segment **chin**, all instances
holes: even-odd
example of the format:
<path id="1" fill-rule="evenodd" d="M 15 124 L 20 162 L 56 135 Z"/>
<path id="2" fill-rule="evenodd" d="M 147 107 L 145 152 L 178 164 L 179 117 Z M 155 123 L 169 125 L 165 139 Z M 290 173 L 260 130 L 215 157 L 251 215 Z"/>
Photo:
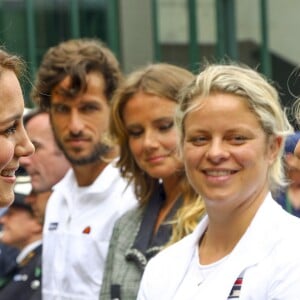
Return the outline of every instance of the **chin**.
<path id="1" fill-rule="evenodd" d="M 2 195 L 0 195 L 0 207 L 4 207 L 8 206 L 12 204 L 14 200 L 14 195 L 13 191 L 10 193 L 2 193 Z"/>

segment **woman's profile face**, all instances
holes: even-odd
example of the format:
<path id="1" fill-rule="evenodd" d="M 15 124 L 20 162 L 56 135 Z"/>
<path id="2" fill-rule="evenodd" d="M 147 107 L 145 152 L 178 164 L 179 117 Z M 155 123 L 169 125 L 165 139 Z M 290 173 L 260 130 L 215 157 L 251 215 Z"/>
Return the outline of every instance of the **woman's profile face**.
<path id="1" fill-rule="evenodd" d="M 26 156 L 32 154 L 35 149 L 29 140 L 24 128 L 22 116 L 24 109 L 24 102 L 21 88 L 18 80 L 14 72 L 9 70 L 3 69 L 0 75 L 0 143 L 1 147 L 0 152 L 0 206 L 7 206 L 13 201 L 14 197 L 13 188 L 16 180 L 15 173 L 19 166 L 19 158 L 22 156 Z"/>
<path id="2" fill-rule="evenodd" d="M 183 156 L 188 177 L 194 187 L 206 200 L 207 207 L 219 207 L 222 211 L 225 207 L 234 208 L 247 206 L 250 202 L 260 198 L 264 199 L 265 194 L 268 189 L 268 173 L 270 166 L 275 159 L 279 150 L 281 140 L 274 138 L 269 142 L 256 116 L 247 106 L 245 99 L 235 95 L 218 93 L 201 99 L 202 103 L 200 107 L 188 113 L 184 121 L 185 136 L 183 142 Z"/>
<path id="3" fill-rule="evenodd" d="M 175 174 L 182 169 L 182 162 L 178 159 L 177 146 L 178 133 L 174 125 L 174 117 L 176 106 L 176 102 L 166 98 L 162 98 L 154 95 L 146 94 L 142 92 L 138 92 L 126 103 L 123 114 L 125 126 L 129 137 L 129 145 L 131 152 L 140 168 L 154 178 L 160 178 L 165 179 Z"/>

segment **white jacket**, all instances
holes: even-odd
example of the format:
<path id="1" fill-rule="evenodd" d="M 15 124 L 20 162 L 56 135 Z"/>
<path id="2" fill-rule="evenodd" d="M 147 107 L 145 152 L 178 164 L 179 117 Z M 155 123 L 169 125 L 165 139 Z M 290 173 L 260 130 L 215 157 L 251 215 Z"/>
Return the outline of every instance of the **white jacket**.
<path id="1" fill-rule="evenodd" d="M 43 234 L 43 300 L 98 300 L 109 242 L 115 221 L 126 211 L 135 206 L 137 202 L 131 187 L 125 190 L 127 183 L 120 176 L 118 169 L 110 164 L 105 168 L 91 186 L 84 188 L 78 188 L 73 170 L 68 171 L 64 178 L 56 185 L 47 205 Z"/>
<path id="2" fill-rule="evenodd" d="M 218 270 L 206 279 L 201 285 L 201 295 L 196 292 L 191 297 L 191 291 L 183 291 L 179 288 L 184 279 L 200 237 L 206 228 L 208 223 L 207 216 L 203 219 L 192 234 L 160 253 L 149 262 L 144 273 L 139 291 L 138 300 L 190 300 L 194 299 L 213 300 L 225 300 L 229 299 L 252 300 L 300 300 L 300 220 L 288 214 L 273 200 L 269 194 L 255 216 L 248 229 L 239 242 Z M 228 298 L 238 277 L 244 277 L 239 297 Z M 185 297 L 181 298 L 184 293 Z"/>

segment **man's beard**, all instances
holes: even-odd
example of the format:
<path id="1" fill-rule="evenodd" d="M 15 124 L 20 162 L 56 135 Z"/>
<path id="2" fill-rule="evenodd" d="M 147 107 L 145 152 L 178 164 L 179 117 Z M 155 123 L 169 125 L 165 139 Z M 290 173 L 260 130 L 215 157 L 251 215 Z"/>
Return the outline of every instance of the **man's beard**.
<path id="1" fill-rule="evenodd" d="M 107 145 L 99 143 L 95 145 L 93 150 L 91 154 L 90 152 L 90 155 L 80 158 L 76 158 L 73 156 L 68 155 L 64 149 L 62 147 L 62 150 L 64 153 L 68 161 L 73 165 L 81 166 L 84 165 L 96 162 L 97 161 L 101 160 L 101 158 L 107 154 L 110 150 L 110 149 Z"/>
<path id="2" fill-rule="evenodd" d="M 64 154 L 68 161 L 73 165 L 80 166 L 89 164 L 101 160 L 101 158 L 110 152 L 111 148 L 105 144 L 100 142 L 95 145 L 93 151 L 88 155 L 84 157 L 78 158 L 75 157 L 68 154 L 63 145 L 59 140 L 57 137 L 56 140 L 58 146 Z"/>

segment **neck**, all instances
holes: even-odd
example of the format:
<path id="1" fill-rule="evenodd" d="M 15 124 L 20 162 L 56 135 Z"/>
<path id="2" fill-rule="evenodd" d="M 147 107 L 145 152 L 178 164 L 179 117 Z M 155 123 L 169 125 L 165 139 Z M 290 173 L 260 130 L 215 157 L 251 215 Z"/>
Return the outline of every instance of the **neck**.
<path id="1" fill-rule="evenodd" d="M 244 204 L 237 208 L 236 208 L 226 215 L 226 211 L 224 212 L 222 217 L 218 217 L 210 212 L 208 212 L 209 220 L 209 225 L 199 244 L 199 252 L 202 264 L 210 264 L 228 255 L 234 248 L 245 233 L 266 196 L 267 192 L 266 190 L 253 200 L 245 200 Z"/>
<path id="2" fill-rule="evenodd" d="M 166 196 L 165 202 L 166 204 L 164 205 L 170 205 L 176 201 L 182 192 L 182 187 L 181 183 L 182 179 L 182 176 L 176 174 L 174 176 L 163 179 L 163 185 Z"/>
<path id="3" fill-rule="evenodd" d="M 80 166 L 73 166 L 73 170 L 75 175 L 78 186 L 83 187 L 91 185 L 108 164 L 108 163 L 99 160 L 98 162 L 93 162 L 93 163 Z"/>
<path id="4" fill-rule="evenodd" d="M 157 219 L 154 230 L 154 233 L 156 233 L 161 224 L 166 218 L 168 214 L 181 194 L 182 193 L 181 186 L 181 178 L 178 176 L 172 176 L 174 177 L 163 180 L 164 192 L 165 190 L 166 198 L 164 204 L 161 208 L 158 216 Z"/>
<path id="5" fill-rule="evenodd" d="M 201 264 L 210 264 L 219 260 L 228 255 L 234 248 L 240 239 L 244 235 L 245 229 L 241 227 L 233 231 L 227 230 L 221 227 L 216 228 L 210 223 L 206 231 L 202 236 L 199 246 L 199 252 L 200 260 Z"/>
<path id="6" fill-rule="evenodd" d="M 88 164 L 80 165 L 72 165 L 73 170 L 75 175 L 78 186 L 83 187 L 91 185 L 108 164 L 117 157 L 118 153 L 118 148 L 116 147 L 112 147 L 108 153 L 103 157 L 99 158 L 98 160 Z"/>

